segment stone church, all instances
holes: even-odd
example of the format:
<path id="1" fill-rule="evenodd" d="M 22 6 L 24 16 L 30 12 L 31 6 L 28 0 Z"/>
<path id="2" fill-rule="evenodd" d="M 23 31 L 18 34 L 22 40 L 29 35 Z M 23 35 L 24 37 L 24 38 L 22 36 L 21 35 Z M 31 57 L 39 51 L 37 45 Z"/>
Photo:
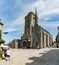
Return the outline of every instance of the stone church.
<path id="1" fill-rule="evenodd" d="M 21 47 L 24 48 L 41 48 L 50 47 L 50 45 L 51 45 L 53 40 L 52 39 L 52 35 L 46 30 L 42 27 L 38 25 L 38 18 L 37 11 L 36 9 L 34 14 L 34 12 L 30 12 L 26 15 L 28 16 L 25 16 L 25 20 L 24 33 L 21 37 Z"/>
<path id="2" fill-rule="evenodd" d="M 56 36 L 56 45 L 59 49 L 59 26 L 57 27 L 58 31 L 58 32 Z"/>

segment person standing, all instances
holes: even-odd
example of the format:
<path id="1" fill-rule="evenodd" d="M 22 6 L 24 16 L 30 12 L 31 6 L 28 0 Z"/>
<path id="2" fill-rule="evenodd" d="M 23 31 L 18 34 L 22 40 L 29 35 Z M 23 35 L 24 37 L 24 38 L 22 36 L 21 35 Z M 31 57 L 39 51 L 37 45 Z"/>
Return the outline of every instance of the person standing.
<path id="1" fill-rule="evenodd" d="M 9 60 L 10 60 L 10 49 L 8 48 L 6 52 L 6 59 Z"/>

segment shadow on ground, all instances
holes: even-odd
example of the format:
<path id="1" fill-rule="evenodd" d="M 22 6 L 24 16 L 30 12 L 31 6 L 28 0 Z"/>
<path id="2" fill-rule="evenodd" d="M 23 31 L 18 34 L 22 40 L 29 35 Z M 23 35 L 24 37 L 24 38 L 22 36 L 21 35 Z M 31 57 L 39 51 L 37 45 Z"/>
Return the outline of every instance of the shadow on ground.
<path id="1" fill-rule="evenodd" d="M 33 60 L 33 62 L 24 64 L 27 65 L 59 65 L 59 49 L 53 49 L 51 50 L 46 53 L 38 53 L 40 54 L 44 54 L 40 57 L 33 57 L 29 58 L 29 60 Z"/>

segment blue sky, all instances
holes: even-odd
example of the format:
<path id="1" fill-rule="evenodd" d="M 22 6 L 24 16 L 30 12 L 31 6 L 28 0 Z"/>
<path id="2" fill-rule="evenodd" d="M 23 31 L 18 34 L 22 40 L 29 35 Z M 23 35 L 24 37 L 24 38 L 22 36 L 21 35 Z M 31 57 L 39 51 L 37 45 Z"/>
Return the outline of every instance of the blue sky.
<path id="1" fill-rule="evenodd" d="M 23 35 L 24 29 L 24 25 L 25 19 L 24 18 L 27 14 L 28 12 L 33 11 L 34 12 L 35 11 L 35 7 L 37 7 L 38 17 L 38 24 L 40 25 L 51 33 L 53 37 L 53 39 L 54 41 L 57 34 L 57 26 L 59 26 L 59 0 L 0 0 L 0 14 L 1 22 L 4 23 L 3 30 L 1 31 L 6 32 L 8 31 L 10 33 L 6 34 L 8 35 L 2 34 L 2 37 L 6 42 L 7 43 L 14 39 L 20 39 L 21 37 L 21 32 Z"/>

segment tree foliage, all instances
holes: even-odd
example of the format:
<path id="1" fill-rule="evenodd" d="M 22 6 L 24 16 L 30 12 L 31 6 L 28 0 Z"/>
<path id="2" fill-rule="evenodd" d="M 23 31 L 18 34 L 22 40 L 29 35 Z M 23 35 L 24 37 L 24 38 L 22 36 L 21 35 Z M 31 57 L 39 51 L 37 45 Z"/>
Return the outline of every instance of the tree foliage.
<path id="1" fill-rule="evenodd" d="M 2 38 L 2 30 L 0 30 L 0 44 L 4 44 L 5 42 Z"/>
<path id="2" fill-rule="evenodd" d="M 0 44 L 4 44 L 6 42 L 4 40 L 0 39 Z"/>

